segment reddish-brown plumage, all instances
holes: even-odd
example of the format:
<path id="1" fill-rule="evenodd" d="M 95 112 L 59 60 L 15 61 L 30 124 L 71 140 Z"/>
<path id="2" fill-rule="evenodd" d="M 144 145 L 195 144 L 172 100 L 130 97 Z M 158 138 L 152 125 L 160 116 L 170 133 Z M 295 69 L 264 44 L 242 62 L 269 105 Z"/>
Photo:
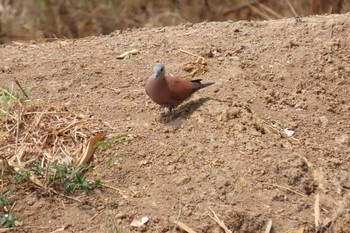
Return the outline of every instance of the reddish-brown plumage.
<path id="1" fill-rule="evenodd" d="M 174 76 L 165 76 L 165 78 L 163 79 L 156 80 L 152 77 L 149 78 L 146 83 L 146 92 L 151 99 L 156 103 L 160 105 L 171 105 L 175 107 L 182 103 L 186 99 L 194 92 L 195 88 L 192 82 L 188 80 L 172 77 Z"/>
<path id="2" fill-rule="evenodd" d="M 145 87 L 146 92 L 149 97 L 156 103 L 165 107 L 168 107 L 170 110 L 180 104 L 192 95 L 195 91 L 213 84 L 214 83 L 200 83 L 200 80 L 194 80 L 192 81 L 185 79 L 178 78 L 173 76 L 165 75 L 164 65 L 157 64 L 154 69 L 154 73 L 147 81 Z"/>

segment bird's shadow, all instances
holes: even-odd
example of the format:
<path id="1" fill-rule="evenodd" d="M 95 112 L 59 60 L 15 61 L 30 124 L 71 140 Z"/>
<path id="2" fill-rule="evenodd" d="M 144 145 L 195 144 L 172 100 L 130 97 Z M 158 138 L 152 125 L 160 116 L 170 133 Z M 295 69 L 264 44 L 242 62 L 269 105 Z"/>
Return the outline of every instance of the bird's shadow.
<path id="1" fill-rule="evenodd" d="M 161 120 L 163 123 L 176 126 L 180 126 L 181 125 L 183 120 L 189 117 L 201 106 L 206 102 L 212 98 L 208 97 L 204 97 L 206 98 L 202 98 L 192 101 L 190 101 L 182 105 L 178 108 L 174 109 L 174 115 L 173 117 L 169 119 L 166 115 L 167 114 L 162 114 L 160 118 L 164 120 Z"/>

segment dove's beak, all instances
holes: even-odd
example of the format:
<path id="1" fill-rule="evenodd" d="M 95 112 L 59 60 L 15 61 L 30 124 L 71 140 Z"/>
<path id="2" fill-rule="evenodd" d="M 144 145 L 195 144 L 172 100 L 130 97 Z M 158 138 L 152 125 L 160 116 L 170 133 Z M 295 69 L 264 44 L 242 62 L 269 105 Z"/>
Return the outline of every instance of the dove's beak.
<path id="1" fill-rule="evenodd" d="M 154 80 L 156 80 L 158 76 L 157 72 L 156 74 L 155 72 L 153 75 Z"/>

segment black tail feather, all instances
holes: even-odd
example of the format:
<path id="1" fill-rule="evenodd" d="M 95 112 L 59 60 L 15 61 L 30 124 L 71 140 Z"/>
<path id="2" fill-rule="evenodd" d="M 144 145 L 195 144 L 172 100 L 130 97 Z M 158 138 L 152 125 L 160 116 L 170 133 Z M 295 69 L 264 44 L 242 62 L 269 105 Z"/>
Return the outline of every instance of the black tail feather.
<path id="1" fill-rule="evenodd" d="M 196 79 L 198 80 L 194 80 L 190 81 L 194 84 L 195 88 L 195 92 L 196 91 L 209 86 L 213 84 L 214 84 L 214 82 L 202 83 L 201 84 L 201 79 Z"/>
<path id="2" fill-rule="evenodd" d="M 199 88 L 204 88 L 214 84 L 214 82 L 207 82 L 209 83 L 204 83 L 202 84 L 201 82 L 201 87 Z"/>

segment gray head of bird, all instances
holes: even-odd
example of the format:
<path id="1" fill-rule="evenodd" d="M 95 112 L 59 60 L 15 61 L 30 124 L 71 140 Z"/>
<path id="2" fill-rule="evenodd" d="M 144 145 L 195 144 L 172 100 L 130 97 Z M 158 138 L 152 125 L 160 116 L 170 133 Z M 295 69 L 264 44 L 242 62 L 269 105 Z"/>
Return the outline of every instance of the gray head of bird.
<path id="1" fill-rule="evenodd" d="M 153 69 L 153 77 L 156 81 L 159 77 L 159 79 L 164 79 L 165 77 L 165 69 L 164 65 L 160 64 L 156 64 Z"/>

